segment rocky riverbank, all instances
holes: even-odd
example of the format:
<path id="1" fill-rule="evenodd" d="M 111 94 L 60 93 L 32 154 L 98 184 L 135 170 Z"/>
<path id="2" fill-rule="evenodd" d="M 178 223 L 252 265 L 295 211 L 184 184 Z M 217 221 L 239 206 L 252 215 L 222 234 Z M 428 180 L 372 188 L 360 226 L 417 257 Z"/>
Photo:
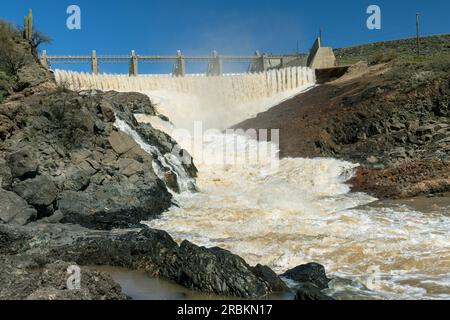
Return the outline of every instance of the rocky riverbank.
<path id="1" fill-rule="evenodd" d="M 393 197 L 407 197 L 440 193 L 450 191 L 450 55 L 443 51 L 437 55 L 419 60 L 397 59 L 387 62 L 372 61 L 370 65 L 361 62 L 349 68 L 346 74 L 338 79 L 319 86 L 306 93 L 284 102 L 270 110 L 235 126 L 244 129 L 257 128 L 280 129 L 280 148 L 282 157 L 332 157 L 362 164 L 353 183 L 354 190 L 368 192 L 380 198 Z"/>

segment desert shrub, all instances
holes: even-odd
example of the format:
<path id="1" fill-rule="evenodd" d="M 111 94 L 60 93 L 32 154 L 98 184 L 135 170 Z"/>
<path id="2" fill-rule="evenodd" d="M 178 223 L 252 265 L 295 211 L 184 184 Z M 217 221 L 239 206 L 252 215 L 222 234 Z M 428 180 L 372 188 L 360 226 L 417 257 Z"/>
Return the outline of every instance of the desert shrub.
<path id="1" fill-rule="evenodd" d="M 11 42 L 14 38 L 19 37 L 20 37 L 20 30 L 16 28 L 6 21 L 0 20 L 0 43 Z"/>
<path id="2" fill-rule="evenodd" d="M 20 35 L 20 31 L 12 26 L 8 23 L 4 21 L 0 21 L 0 70 L 10 75 L 16 75 L 18 70 L 24 66 L 26 62 L 26 54 L 23 50 L 19 50 L 13 41 Z"/>
<path id="3" fill-rule="evenodd" d="M 386 63 L 394 60 L 398 58 L 398 55 L 396 51 L 392 50 L 389 50 L 386 52 L 379 51 L 375 53 L 368 59 L 368 63 L 371 65 L 374 65 L 382 63 Z"/>
<path id="4" fill-rule="evenodd" d="M 50 44 L 48 43 L 52 43 L 52 39 L 40 31 L 39 30 L 35 30 L 33 33 L 32 40 L 32 46 L 34 50 L 38 50 L 37 49 L 41 44 L 45 43 Z"/>
<path id="5" fill-rule="evenodd" d="M 73 90 L 71 90 L 71 86 L 68 80 L 64 80 L 66 81 L 62 81 L 58 82 L 57 88 L 56 92 L 60 94 L 63 93 L 69 93 Z"/>
<path id="6" fill-rule="evenodd" d="M 6 97 L 12 93 L 14 84 L 14 79 L 1 70 L 0 72 L 0 104 L 4 99 Z"/>
<path id="7" fill-rule="evenodd" d="M 432 57 L 427 67 L 427 68 L 431 71 L 439 73 L 449 73 L 450 71 L 450 54 L 445 54 L 441 55 L 437 55 Z"/>

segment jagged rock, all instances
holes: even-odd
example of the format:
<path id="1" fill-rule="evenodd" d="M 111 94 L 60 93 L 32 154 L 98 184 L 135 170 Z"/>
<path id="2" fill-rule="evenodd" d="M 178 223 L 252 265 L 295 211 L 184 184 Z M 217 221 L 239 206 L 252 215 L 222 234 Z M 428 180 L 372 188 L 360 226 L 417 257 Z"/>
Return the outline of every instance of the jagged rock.
<path id="1" fill-rule="evenodd" d="M 309 301 L 330 300 L 334 300 L 334 299 L 322 293 L 321 289 L 315 285 L 311 283 L 307 282 L 308 283 L 303 283 L 297 288 L 296 293 L 294 300 L 299 301 Z"/>
<path id="2" fill-rule="evenodd" d="M 328 283 L 332 280 L 327 278 L 326 274 L 325 269 L 322 265 L 315 263 L 310 263 L 305 265 L 301 265 L 289 270 L 280 276 L 293 280 L 298 283 L 310 283 L 316 286 L 321 290 L 328 288 Z"/>
<path id="3" fill-rule="evenodd" d="M 115 116 L 114 112 L 113 107 L 110 103 L 106 101 L 102 101 L 99 106 L 100 109 L 106 121 L 110 122 L 114 122 L 115 120 Z"/>
<path id="4" fill-rule="evenodd" d="M 207 249 L 196 246 L 186 241 L 179 246 L 166 232 L 147 228 L 137 231 L 95 231 L 86 229 L 73 225 L 43 224 L 36 224 L 24 227 L 0 226 L 0 252 L 10 251 L 14 248 L 15 256 L 20 258 L 22 266 L 27 270 L 38 265 L 47 265 L 59 261 L 71 262 L 81 266 L 116 266 L 147 271 L 150 276 L 163 278 L 202 292 L 246 298 L 262 298 L 277 289 L 271 285 L 280 281 L 276 279 L 267 280 L 268 269 L 263 273 L 267 274 L 263 276 L 252 268 L 241 258 L 225 250 L 218 248 Z M 33 248 L 28 247 L 29 238 L 33 238 Z"/>
<path id="5" fill-rule="evenodd" d="M 253 268 L 252 269 L 255 274 L 269 283 L 273 290 L 279 292 L 286 291 L 289 289 L 288 288 L 285 282 L 278 276 L 277 276 L 275 272 L 268 267 L 259 264 Z"/>
<path id="6" fill-rule="evenodd" d="M 36 174 L 38 167 L 38 162 L 36 159 L 36 152 L 31 146 L 27 146 L 19 150 L 11 153 L 6 156 L 6 160 L 8 165 L 11 170 L 11 174 L 16 178 L 21 178 L 34 176 Z"/>
<path id="7" fill-rule="evenodd" d="M 390 129 L 394 131 L 400 131 L 406 128 L 405 124 L 399 122 L 395 122 L 390 124 Z"/>
<path id="8" fill-rule="evenodd" d="M 207 249 L 198 247 L 185 240 L 179 248 L 179 256 L 182 261 L 180 265 L 180 269 L 175 271 L 175 274 L 168 276 L 178 283 L 189 288 L 228 296 L 249 297 L 256 296 L 261 297 L 267 294 L 271 291 L 270 284 L 257 276 L 246 262 L 241 258 L 232 254 L 228 251 L 218 248 Z"/>
<path id="9" fill-rule="evenodd" d="M 431 125 L 420 126 L 422 127 L 417 128 L 416 132 L 417 134 L 418 135 L 422 137 L 432 134 L 435 130 L 436 129 L 436 125 L 429 124 Z"/>
<path id="10" fill-rule="evenodd" d="M 450 191 L 450 162 L 434 161 L 417 161 L 391 168 L 379 170 L 364 168 L 358 168 L 355 176 L 350 182 L 353 186 L 353 190 L 357 192 L 368 192 L 381 199 L 413 197 L 426 194 L 438 193 L 442 193 Z"/>
<path id="11" fill-rule="evenodd" d="M 16 194 L 12 192 L 4 190 L 0 188 L 0 223 L 24 225 L 36 218 L 37 214 L 36 210 L 30 207 L 25 200 L 24 200 Z"/>
<path id="12" fill-rule="evenodd" d="M 137 174 L 143 174 L 145 169 L 143 164 L 138 162 L 138 161 L 131 159 L 119 159 L 117 164 L 120 173 L 128 177 L 130 177 Z"/>
<path id="13" fill-rule="evenodd" d="M 178 183 L 178 179 L 176 174 L 170 171 L 168 171 L 164 173 L 164 181 L 168 187 L 172 190 L 176 192 L 180 192 L 180 191 Z"/>
<path id="14" fill-rule="evenodd" d="M 122 110 L 125 108 L 129 109 L 133 113 L 137 113 L 150 115 L 154 115 L 156 114 L 148 96 L 138 93 L 126 93 L 112 92 L 112 91 L 104 94 L 104 98 L 118 110 Z"/>
<path id="15" fill-rule="evenodd" d="M 58 190 L 52 180 L 46 176 L 38 176 L 35 178 L 26 180 L 18 183 L 13 186 L 13 191 L 28 202 L 31 205 L 35 207 L 47 207 L 53 204 L 56 199 L 58 194 Z"/>
<path id="16" fill-rule="evenodd" d="M 0 115 L 0 141 L 3 140 L 4 140 L 10 136 L 15 126 L 13 121 L 11 121 L 8 117 L 4 115 Z"/>
<path id="17" fill-rule="evenodd" d="M 120 155 L 124 154 L 137 147 L 138 147 L 137 143 L 128 135 L 126 133 L 119 131 L 115 131 L 113 132 L 112 132 L 108 140 L 111 146 L 116 153 Z"/>
<path id="18" fill-rule="evenodd" d="M 91 177 L 97 172 L 88 166 L 88 168 L 80 166 L 74 166 L 67 169 L 65 173 L 61 182 L 61 188 L 65 190 L 76 191 L 81 191 L 86 189 L 90 185 Z"/>
<path id="19" fill-rule="evenodd" d="M 103 185 L 90 185 L 88 189 L 79 192 L 67 191 L 62 193 L 58 202 L 58 208 L 64 216 L 63 223 L 76 223 L 91 228 L 103 229 L 124 228 L 139 226 L 141 221 L 153 219 L 170 206 L 172 197 L 163 184 L 159 179 L 155 178 L 154 182 L 133 184 L 126 180 L 118 181 L 112 181 Z"/>
<path id="20" fill-rule="evenodd" d="M 81 268 L 80 272 L 81 276 L 80 288 L 75 288 L 71 290 L 67 285 L 69 275 L 67 269 L 75 263 L 56 261 L 45 265 L 41 268 L 35 268 L 39 265 L 28 265 L 18 261 L 6 259 L 0 263 L 0 284 L 0 299 L 3 300 L 19 299 L 24 300 L 125 300 L 126 296 L 122 292 L 121 287 L 107 274 L 85 268 Z"/>
<path id="21" fill-rule="evenodd" d="M 0 158 L 0 188 L 9 189 L 13 180 L 10 168 L 7 166 L 6 161 Z"/>

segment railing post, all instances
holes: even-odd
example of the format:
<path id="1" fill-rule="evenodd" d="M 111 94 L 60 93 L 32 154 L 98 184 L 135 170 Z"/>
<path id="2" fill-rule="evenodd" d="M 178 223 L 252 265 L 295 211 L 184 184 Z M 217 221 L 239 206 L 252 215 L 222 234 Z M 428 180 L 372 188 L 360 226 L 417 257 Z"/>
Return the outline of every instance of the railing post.
<path id="1" fill-rule="evenodd" d="M 132 50 L 130 62 L 129 75 L 132 76 L 138 76 L 138 58 L 134 50 Z"/>
<path id="2" fill-rule="evenodd" d="M 92 72 L 94 75 L 98 75 L 99 70 L 98 65 L 98 61 L 96 51 L 97 50 L 93 50 L 92 53 L 91 68 Z"/>
<path id="3" fill-rule="evenodd" d="M 263 67 L 262 69 L 264 69 L 261 71 L 265 71 L 269 70 L 270 65 L 269 64 L 269 60 L 267 56 L 267 54 L 263 54 L 261 58 L 261 62 Z"/>
<path id="4" fill-rule="evenodd" d="M 265 54 L 261 55 L 259 51 L 255 51 L 256 61 L 251 69 L 252 69 L 253 72 L 263 72 L 268 70 L 267 57 L 267 55 Z"/>
<path id="5" fill-rule="evenodd" d="M 46 50 L 43 50 L 41 56 L 40 61 L 42 65 L 43 66 L 47 69 L 49 69 L 48 58 L 47 59 L 47 54 Z"/>
<path id="6" fill-rule="evenodd" d="M 180 50 L 178 50 L 177 53 L 177 58 L 176 62 L 174 66 L 173 75 L 175 76 L 179 76 L 184 77 L 186 73 L 186 71 L 185 58 Z"/>
<path id="7" fill-rule="evenodd" d="M 223 75 L 223 62 L 219 55 L 217 51 L 213 51 L 213 56 L 210 62 L 208 69 L 208 75 L 213 76 L 219 76 Z"/>

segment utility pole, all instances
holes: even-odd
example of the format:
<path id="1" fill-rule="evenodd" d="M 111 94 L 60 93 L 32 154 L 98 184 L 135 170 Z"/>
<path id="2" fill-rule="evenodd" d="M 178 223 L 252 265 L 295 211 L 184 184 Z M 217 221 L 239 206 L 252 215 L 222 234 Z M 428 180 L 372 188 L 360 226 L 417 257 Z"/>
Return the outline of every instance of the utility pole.
<path id="1" fill-rule="evenodd" d="M 417 55 L 420 56 L 420 14 L 418 11 L 416 14 L 416 26 L 417 44 Z"/>

